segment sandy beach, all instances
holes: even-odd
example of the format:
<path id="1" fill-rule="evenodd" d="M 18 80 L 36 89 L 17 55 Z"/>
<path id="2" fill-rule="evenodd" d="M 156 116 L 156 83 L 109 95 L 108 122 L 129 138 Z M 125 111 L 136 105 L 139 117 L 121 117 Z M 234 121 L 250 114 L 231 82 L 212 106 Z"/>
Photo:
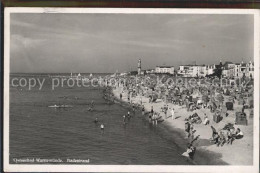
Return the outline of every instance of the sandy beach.
<path id="1" fill-rule="evenodd" d="M 139 95 L 131 98 L 131 102 L 134 103 L 140 104 L 140 100 L 142 100 L 142 103 L 146 111 L 150 111 L 152 106 L 154 111 L 160 113 L 164 121 L 157 125 L 164 125 L 168 126 L 173 129 L 179 129 L 187 135 L 183 137 L 188 140 L 188 135 L 185 131 L 185 118 L 196 112 L 200 117 L 204 117 L 205 113 L 208 117 L 209 121 L 209 125 L 199 124 L 194 124 L 194 128 L 196 131 L 194 136 L 200 135 L 198 140 L 194 142 L 194 145 L 197 149 L 197 151 L 205 151 L 216 153 L 220 155 L 222 161 L 228 164 L 233 165 L 249 165 L 253 164 L 253 118 L 249 118 L 250 113 L 248 109 L 244 109 L 247 116 L 248 122 L 248 126 L 240 125 L 234 125 L 235 129 L 240 128 L 244 134 L 243 139 L 235 140 L 232 145 L 228 144 L 224 144 L 223 146 L 218 146 L 210 142 L 209 138 L 210 139 L 212 134 L 211 125 L 218 131 L 223 128 L 225 124 L 230 123 L 234 124 L 235 120 L 235 111 L 241 109 L 241 105 L 238 105 L 237 101 L 234 102 L 234 111 L 227 111 L 229 115 L 223 118 L 223 120 L 216 124 L 213 120 L 213 113 L 211 113 L 209 109 L 205 109 L 203 108 L 188 112 L 184 104 L 183 106 L 175 105 L 172 103 L 166 103 L 170 109 L 174 108 L 175 114 L 176 119 L 172 119 L 171 116 L 170 110 L 167 111 L 167 119 L 161 109 L 165 104 L 162 99 L 157 99 L 156 102 L 149 103 L 149 98 Z M 122 93 L 122 101 L 128 102 L 128 97 L 126 92 L 122 92 L 124 87 L 117 87 L 113 89 L 113 94 L 120 100 L 120 93 Z M 243 157 L 240 155 L 243 154 Z"/>

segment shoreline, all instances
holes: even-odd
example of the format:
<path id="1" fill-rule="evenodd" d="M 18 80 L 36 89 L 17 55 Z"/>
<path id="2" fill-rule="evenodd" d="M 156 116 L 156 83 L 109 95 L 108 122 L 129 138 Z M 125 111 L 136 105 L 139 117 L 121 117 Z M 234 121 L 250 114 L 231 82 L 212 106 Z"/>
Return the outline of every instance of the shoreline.
<path id="1" fill-rule="evenodd" d="M 246 157 L 234 159 L 239 152 L 241 148 L 245 148 L 244 149 L 253 147 L 253 141 L 248 140 L 249 136 L 245 137 L 246 139 L 235 140 L 233 145 L 226 144 L 222 147 L 218 147 L 210 142 L 209 137 L 210 139 L 211 133 L 210 125 L 213 125 L 217 130 L 227 122 L 222 121 L 217 124 L 213 122 L 209 117 L 211 124 L 206 126 L 202 124 L 194 124 L 194 127 L 196 130 L 195 136 L 200 135 L 199 139 L 193 143 L 197 149 L 193 160 L 191 161 L 198 165 L 249 165 L 253 164 L 253 149 Z M 146 112 L 149 112 L 152 105 L 154 111 L 159 113 L 163 117 L 164 121 L 158 124 L 157 128 L 163 129 L 165 136 L 165 133 L 172 139 L 178 138 L 178 140 L 174 140 L 174 143 L 177 144 L 181 151 L 180 155 L 187 150 L 186 148 L 189 141 L 185 131 L 184 118 L 188 117 L 190 114 L 197 113 L 200 115 L 205 113 L 210 114 L 209 110 L 201 110 L 193 112 L 187 112 L 186 109 L 181 106 L 175 105 L 171 103 L 168 103 L 169 107 L 173 107 L 175 110 L 175 116 L 179 118 L 173 120 L 170 116 L 170 111 L 168 111 L 167 116 L 168 116 L 165 120 L 164 113 L 160 112 L 160 108 L 164 105 L 163 101 L 160 99 L 154 103 L 149 103 L 148 98 L 141 96 L 136 96 L 138 97 L 131 98 L 131 102 L 139 105 L 141 100 Z M 122 101 L 120 100 L 120 94 L 123 88 L 117 87 L 115 88 L 111 88 L 111 91 L 118 102 L 122 102 L 124 105 L 122 106 L 128 106 L 129 109 L 131 105 L 128 103 L 126 93 L 123 93 Z M 249 122 L 249 125 L 245 127 L 250 127 L 248 131 L 253 131 L 252 125 L 253 121 L 248 118 Z M 238 127 L 244 130 L 243 126 L 235 125 L 235 127 Z M 242 142 L 239 140 L 248 141 L 248 143 Z M 229 120 L 234 117 L 229 116 Z M 147 121 L 148 119 L 146 116 L 145 118 Z"/>

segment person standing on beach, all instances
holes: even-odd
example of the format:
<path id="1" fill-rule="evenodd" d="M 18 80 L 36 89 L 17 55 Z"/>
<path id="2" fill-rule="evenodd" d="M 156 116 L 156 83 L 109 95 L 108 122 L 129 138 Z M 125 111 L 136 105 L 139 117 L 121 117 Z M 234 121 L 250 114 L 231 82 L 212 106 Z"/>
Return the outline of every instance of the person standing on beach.
<path id="1" fill-rule="evenodd" d="M 155 112 L 152 117 L 153 123 L 155 125 L 157 125 L 157 114 Z"/>
<path id="2" fill-rule="evenodd" d="M 176 119 L 175 118 L 175 115 L 174 108 L 172 108 L 171 112 L 172 120 Z"/>
<path id="3" fill-rule="evenodd" d="M 165 119 L 167 119 L 167 109 L 164 109 Z"/>
<path id="4" fill-rule="evenodd" d="M 145 109 L 143 105 L 142 108 L 142 115 L 145 115 Z"/>
<path id="5" fill-rule="evenodd" d="M 152 105 L 151 108 L 151 112 L 149 112 L 153 115 L 154 112 L 153 107 Z"/>
<path id="6" fill-rule="evenodd" d="M 120 93 L 120 100 L 122 100 L 122 93 Z"/>
<path id="7" fill-rule="evenodd" d="M 212 132 L 212 139 L 214 139 L 214 137 L 217 133 L 218 134 L 216 130 L 213 126 L 211 126 Z"/>
<path id="8" fill-rule="evenodd" d="M 128 101 L 130 104 L 130 93 L 128 93 Z"/>
<path id="9" fill-rule="evenodd" d="M 155 123 L 155 115 L 154 113 L 151 117 L 151 119 L 154 126 Z"/>
<path id="10" fill-rule="evenodd" d="M 205 113 L 204 116 L 205 114 L 203 124 L 206 125 L 210 124 L 209 123 L 209 120 L 207 115 Z"/>
<path id="11" fill-rule="evenodd" d="M 134 103 L 132 107 L 133 115 L 135 115 L 135 107 Z"/>

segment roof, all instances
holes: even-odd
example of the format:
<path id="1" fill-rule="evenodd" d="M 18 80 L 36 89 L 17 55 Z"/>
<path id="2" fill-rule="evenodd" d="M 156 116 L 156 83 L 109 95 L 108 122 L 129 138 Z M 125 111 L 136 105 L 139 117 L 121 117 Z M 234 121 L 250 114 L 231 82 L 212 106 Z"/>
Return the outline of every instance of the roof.
<path id="1" fill-rule="evenodd" d="M 190 65 L 179 65 L 182 66 L 207 66 L 205 64 L 201 65 L 192 65 L 188 64 Z"/>
<path id="2" fill-rule="evenodd" d="M 230 64 L 234 64 L 232 62 L 226 61 L 224 64 L 224 66 Z"/>
<path id="3" fill-rule="evenodd" d="M 230 68 L 229 69 L 226 65 L 224 68 L 225 70 L 229 70 Z"/>
<path id="4" fill-rule="evenodd" d="M 175 66 L 157 66 L 155 67 L 164 68 L 171 68 Z"/>

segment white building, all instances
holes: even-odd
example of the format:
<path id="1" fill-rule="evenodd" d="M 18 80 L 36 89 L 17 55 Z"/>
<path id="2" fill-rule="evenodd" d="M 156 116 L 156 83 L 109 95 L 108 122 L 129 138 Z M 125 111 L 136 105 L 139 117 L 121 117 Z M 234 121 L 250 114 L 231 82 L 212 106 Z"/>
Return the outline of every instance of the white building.
<path id="1" fill-rule="evenodd" d="M 223 77 L 232 78 L 236 78 L 247 77 L 254 78 L 254 63 L 253 63 L 250 61 L 249 63 L 245 63 L 243 62 L 239 63 L 225 62 L 225 63 L 222 67 L 222 64 L 218 65 L 183 65 L 179 66 L 179 68 L 177 72 L 178 75 L 184 77 L 206 77 L 204 76 L 213 74 L 217 66 L 221 66 L 222 70 L 222 75 Z"/>
<path id="2" fill-rule="evenodd" d="M 206 70 L 207 74 L 205 75 L 210 75 L 214 73 L 214 71 L 216 68 L 215 64 L 211 65 L 207 65 L 206 67 Z"/>
<path id="3" fill-rule="evenodd" d="M 252 63 L 251 61 L 248 63 L 243 63 L 242 61 L 240 69 L 241 72 L 240 77 L 243 77 L 254 78 L 254 63 Z"/>
<path id="4" fill-rule="evenodd" d="M 178 75 L 185 77 L 205 77 L 206 75 L 213 74 L 214 70 L 214 66 L 198 65 L 181 65 L 180 67 L 179 65 Z"/>
<path id="5" fill-rule="evenodd" d="M 232 78 L 234 78 L 235 74 L 235 67 L 236 65 L 234 63 L 230 62 L 225 62 L 224 66 L 223 64 L 222 75 L 223 77 Z"/>
<path id="6" fill-rule="evenodd" d="M 200 66 L 195 66 L 195 70 L 196 68 L 197 70 L 196 76 L 201 77 L 205 77 L 207 74 L 207 69 L 205 65 L 198 65 Z"/>
<path id="7" fill-rule="evenodd" d="M 174 74 L 174 67 L 172 66 L 156 66 L 155 71 L 155 73 L 161 73 Z"/>
<path id="8" fill-rule="evenodd" d="M 146 70 L 147 75 L 148 74 L 152 74 L 155 73 L 155 69 L 150 69 Z"/>
<path id="9" fill-rule="evenodd" d="M 191 65 L 181 65 L 180 67 L 179 65 L 179 70 L 177 72 L 178 75 L 185 77 L 192 77 L 193 75 L 193 66 Z"/>
<path id="10" fill-rule="evenodd" d="M 254 78 L 254 63 L 252 63 L 251 60 L 248 64 L 248 73 L 249 77 Z"/>
<path id="11" fill-rule="evenodd" d="M 241 64 L 239 63 L 235 63 L 234 74 L 235 79 L 236 78 L 239 78 L 241 73 L 240 68 Z"/>
<path id="12" fill-rule="evenodd" d="M 254 63 L 251 62 L 251 61 L 248 63 L 244 63 L 243 61 L 240 63 L 234 63 L 236 64 L 230 63 L 225 65 L 223 70 L 222 73 L 223 77 L 235 78 L 239 78 L 246 77 L 254 78 Z"/>

